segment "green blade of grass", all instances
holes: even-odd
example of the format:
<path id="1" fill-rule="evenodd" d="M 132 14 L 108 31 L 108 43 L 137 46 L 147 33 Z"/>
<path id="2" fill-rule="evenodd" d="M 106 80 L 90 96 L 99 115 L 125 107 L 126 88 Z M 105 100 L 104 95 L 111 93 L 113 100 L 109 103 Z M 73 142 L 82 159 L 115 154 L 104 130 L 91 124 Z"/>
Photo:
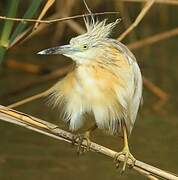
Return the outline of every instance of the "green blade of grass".
<path id="1" fill-rule="evenodd" d="M 5 53 L 6 51 L 7 46 L 8 48 L 9 42 L 9 37 L 11 33 L 13 26 L 14 22 L 12 21 L 6 20 L 4 23 L 1 35 L 0 42 L 0 64 L 1 64 L 4 58 Z M 18 8 L 19 0 L 8 0 L 7 3 L 7 7 L 6 5 L 7 11 L 6 16 L 11 17 L 15 17 L 16 15 L 17 10 Z"/>
<path id="2" fill-rule="evenodd" d="M 23 17 L 24 19 L 27 18 L 32 18 L 35 14 L 37 11 L 43 0 L 33 0 L 26 12 Z M 21 22 L 21 24 L 20 22 L 18 26 L 17 26 L 10 39 L 10 43 L 12 43 L 19 34 L 27 27 L 27 23 L 25 23 Z"/>

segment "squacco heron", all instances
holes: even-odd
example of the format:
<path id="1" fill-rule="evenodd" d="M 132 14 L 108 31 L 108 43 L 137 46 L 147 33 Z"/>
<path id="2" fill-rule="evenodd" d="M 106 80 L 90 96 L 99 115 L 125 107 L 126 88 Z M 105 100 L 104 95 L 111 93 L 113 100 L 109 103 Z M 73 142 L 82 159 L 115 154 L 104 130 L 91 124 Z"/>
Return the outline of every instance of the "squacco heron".
<path id="1" fill-rule="evenodd" d="M 96 128 L 108 130 L 111 134 L 116 134 L 120 133 L 123 134 L 124 146 L 123 150 L 117 155 L 116 160 L 121 155 L 125 155 L 125 159 L 122 171 L 125 171 L 126 164 L 129 158 L 134 163 L 135 159 L 129 151 L 128 138 L 134 125 L 141 100 L 142 96 L 142 78 L 140 70 L 135 57 L 126 46 L 114 39 L 110 38 L 110 35 L 114 27 L 118 24 L 119 20 L 107 24 L 106 19 L 100 22 L 98 21 L 90 21 L 85 17 L 85 24 L 87 29 L 86 33 L 78 36 L 71 39 L 68 45 L 59 46 L 47 49 L 40 52 L 37 54 L 62 54 L 72 59 L 75 63 L 75 67 L 61 80 L 55 84 L 52 88 L 51 100 L 53 104 L 57 106 L 63 103 L 65 117 L 65 121 L 68 122 L 71 130 L 77 130 L 83 125 L 84 121 L 83 115 L 86 113 L 93 113 L 95 120 L 95 126 L 92 126 L 91 129 L 86 132 L 84 137 L 89 141 L 89 133 Z"/>

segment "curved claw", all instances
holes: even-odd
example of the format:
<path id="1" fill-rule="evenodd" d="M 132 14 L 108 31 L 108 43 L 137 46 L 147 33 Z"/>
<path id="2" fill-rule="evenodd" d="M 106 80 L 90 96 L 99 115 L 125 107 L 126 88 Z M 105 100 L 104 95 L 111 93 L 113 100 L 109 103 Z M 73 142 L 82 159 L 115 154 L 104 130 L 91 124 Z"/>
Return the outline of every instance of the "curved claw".
<path id="1" fill-rule="evenodd" d="M 77 154 L 80 155 L 90 150 L 90 147 L 91 141 L 90 141 L 88 133 L 87 132 L 84 134 L 79 134 L 73 137 L 73 141 L 72 144 L 76 144 L 74 143 L 77 142 Z M 85 141 L 86 141 L 86 145 L 87 143 L 86 147 L 81 144 Z"/>
<path id="2" fill-rule="evenodd" d="M 119 159 L 120 156 L 123 155 L 125 156 L 125 159 L 123 163 L 124 163 L 122 169 L 121 170 L 121 174 L 124 173 L 124 172 L 126 168 L 127 163 L 129 159 L 132 161 L 131 167 L 133 167 L 135 163 L 136 160 L 132 154 L 130 153 L 129 148 L 125 147 L 122 152 L 117 153 L 114 159 L 114 160 L 116 164 L 116 168 L 118 168 L 121 161 Z"/>

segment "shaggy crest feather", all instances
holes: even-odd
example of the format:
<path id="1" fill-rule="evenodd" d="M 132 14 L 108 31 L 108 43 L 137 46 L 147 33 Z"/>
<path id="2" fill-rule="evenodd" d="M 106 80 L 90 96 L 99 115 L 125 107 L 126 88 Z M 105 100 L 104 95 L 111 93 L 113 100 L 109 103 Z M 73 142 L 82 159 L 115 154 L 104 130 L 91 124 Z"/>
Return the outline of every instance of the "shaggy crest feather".
<path id="1" fill-rule="evenodd" d="M 102 20 L 104 21 L 99 22 L 97 19 L 95 22 L 93 17 L 90 21 L 88 17 L 85 17 L 84 20 L 86 27 L 87 31 L 87 35 L 91 36 L 97 39 L 108 38 L 111 33 L 113 29 L 120 21 L 120 19 L 118 19 L 115 21 L 111 23 L 107 24 L 107 19 Z"/>

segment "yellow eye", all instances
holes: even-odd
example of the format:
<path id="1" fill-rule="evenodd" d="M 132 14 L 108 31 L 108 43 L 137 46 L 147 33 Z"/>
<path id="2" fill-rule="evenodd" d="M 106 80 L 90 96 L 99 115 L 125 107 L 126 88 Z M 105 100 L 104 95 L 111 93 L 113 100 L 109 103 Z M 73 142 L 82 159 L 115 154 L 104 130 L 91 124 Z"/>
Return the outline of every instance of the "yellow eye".
<path id="1" fill-rule="evenodd" d="M 83 46 L 83 49 L 87 49 L 88 47 L 85 43 Z"/>

